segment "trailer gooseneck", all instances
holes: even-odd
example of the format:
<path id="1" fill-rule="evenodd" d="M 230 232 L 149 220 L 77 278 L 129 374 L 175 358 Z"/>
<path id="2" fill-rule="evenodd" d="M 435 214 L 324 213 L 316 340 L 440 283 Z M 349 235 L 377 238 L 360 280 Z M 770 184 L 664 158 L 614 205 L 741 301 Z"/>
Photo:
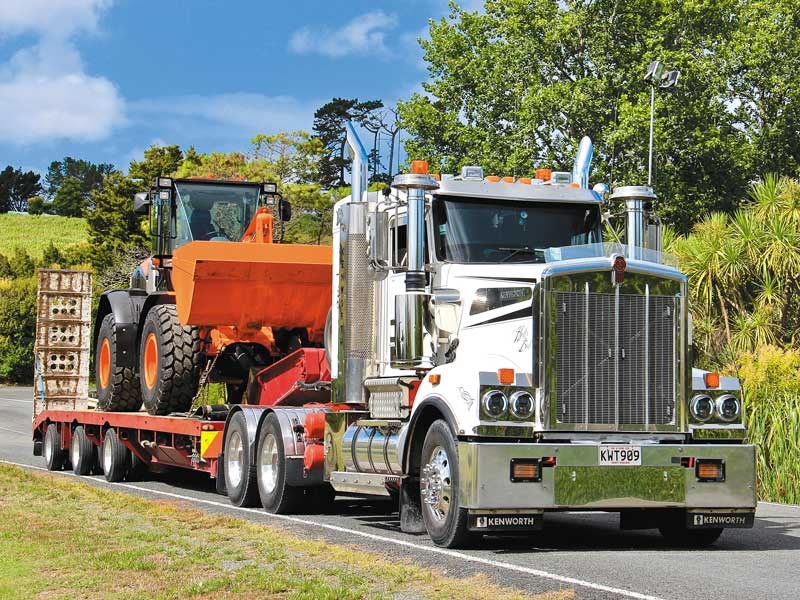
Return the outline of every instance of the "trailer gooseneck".
<path id="1" fill-rule="evenodd" d="M 77 327 L 80 337 L 37 340 L 43 391 L 33 422 L 34 447 L 51 469 L 102 470 L 109 481 L 131 478 L 156 465 L 206 471 L 235 505 L 259 505 L 276 514 L 330 502 L 336 493 L 387 496 L 397 502 L 403 531 L 428 533 L 436 544 L 453 548 L 481 535 L 539 529 L 548 511 L 601 510 L 620 513 L 622 528 L 656 528 L 677 544 L 712 544 L 726 527 L 752 527 L 756 501 L 755 452 L 745 439 L 739 381 L 692 368 L 687 279 L 661 252 L 651 188 L 624 186 L 606 198 L 604 186 L 588 189 L 591 141 L 582 140 L 573 173 L 537 170 L 535 179 L 485 177 L 480 167 L 464 167 L 458 176 L 432 177 L 420 161 L 383 192 L 366 192 L 366 152 L 351 127 L 347 143 L 353 159 L 353 194 L 334 205 L 332 248 L 271 243 L 274 223 L 292 214 L 275 185 L 160 179 L 134 202 L 138 212 L 150 214 L 154 254 L 133 273 L 130 289 L 104 292 L 91 336 L 85 313 L 48 312 L 48 305 L 73 296 L 86 303 L 86 288 L 67 290 L 75 272 L 42 272 L 40 328 Z M 601 203 L 606 200 L 624 205 L 626 243 L 602 241 Z M 82 404 L 89 344 L 94 349 L 99 408 L 91 410 Z M 199 387 L 208 381 L 227 384 L 228 404 L 196 407 Z"/>

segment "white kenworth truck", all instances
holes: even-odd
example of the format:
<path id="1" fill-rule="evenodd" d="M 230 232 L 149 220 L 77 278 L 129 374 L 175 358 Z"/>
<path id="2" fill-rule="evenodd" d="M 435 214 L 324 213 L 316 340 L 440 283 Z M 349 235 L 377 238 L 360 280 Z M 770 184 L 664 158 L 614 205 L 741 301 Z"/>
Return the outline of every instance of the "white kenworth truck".
<path id="1" fill-rule="evenodd" d="M 587 137 L 581 142 L 572 173 L 538 170 L 536 179 L 485 177 L 480 167 L 464 167 L 458 176 L 433 177 L 420 161 L 382 192 L 367 192 L 367 156 L 353 128 L 348 126 L 348 144 L 353 160 L 352 195 L 335 204 L 332 254 L 297 250 L 304 263 L 281 247 L 251 245 L 265 278 L 241 306 L 268 301 L 281 308 L 280 290 L 291 289 L 292 278 L 308 283 L 295 291 L 317 309 L 320 298 L 307 290 L 331 289 L 331 308 L 324 330 L 295 333 L 293 345 L 259 349 L 266 359 L 256 366 L 245 355 L 257 342 L 241 348 L 241 362 L 251 375 L 243 382 L 215 369 L 216 360 L 194 357 L 201 388 L 209 376 L 248 388 L 241 402 L 164 415 L 96 410 L 58 410 L 47 385 L 40 386 L 43 409 L 34 418 L 34 452 L 42 453 L 49 469 L 71 468 L 82 475 L 101 468 L 110 481 L 134 477 L 149 465 L 203 470 L 217 479 L 217 489 L 237 505 L 260 505 L 274 513 L 312 509 L 340 494 L 392 497 L 398 504 L 402 531 L 428 534 L 437 545 L 456 548 L 483 534 L 536 532 L 549 511 L 599 511 L 619 512 L 621 528 L 658 528 L 673 544 L 712 544 L 726 527 L 752 527 L 756 503 L 755 449 L 745 439 L 739 381 L 694 369 L 686 277 L 662 254 L 650 187 L 618 187 L 608 198 L 605 186 L 588 187 L 592 147 Z M 214 334 L 182 316 L 181 297 L 162 296 L 162 302 L 177 302 L 170 331 L 198 340 L 200 354 Z M 626 241 L 602 239 L 606 226 L 601 207 L 605 199 L 623 209 Z M 117 327 L 114 345 L 136 324 L 138 304 L 121 301 L 111 306 Z M 164 367 L 161 359 L 143 363 L 142 378 L 136 372 L 137 356 L 129 356 L 131 390 Z M 193 272 L 195 280 L 236 277 L 218 261 L 212 273 Z M 98 338 L 97 364 L 116 369 L 117 345 L 104 355 Z M 46 324 L 59 335 L 60 299 Z M 308 321 L 300 310 L 286 317 L 285 329 Z M 68 281 L 74 274 L 50 271 L 42 281 Z M 56 368 L 60 352 L 54 350 L 42 356 Z M 236 273 L 247 273 L 247 263 L 238 258 Z M 200 241 L 197 248 L 216 248 L 215 242 Z M 270 335 L 260 323 L 246 325 Z M 275 184 L 264 184 L 268 201 Z M 269 201 L 257 216 L 269 215 Z"/>
<path id="2" fill-rule="evenodd" d="M 581 142 L 573 173 L 538 171 L 536 179 L 485 177 L 480 167 L 464 167 L 459 176 L 430 176 L 425 164 L 415 163 L 410 174 L 399 175 L 382 194 L 356 192 L 336 205 L 334 220 L 334 289 L 332 326 L 328 340 L 334 401 L 367 408 L 361 417 L 342 412 L 326 414 L 326 475 L 336 489 L 365 493 L 399 479 L 401 524 L 405 531 L 427 531 L 437 545 L 457 546 L 477 534 L 540 528 L 546 512 L 596 510 L 619 512 L 623 528 L 657 528 L 673 542 L 704 546 L 716 540 L 724 527 L 752 527 L 756 500 L 755 446 L 745 444 L 739 380 L 692 369 L 687 279 L 661 252 L 657 220 L 650 213 L 655 194 L 647 187 L 618 187 L 610 197 L 624 208 L 627 244 L 604 242 L 601 207 L 607 188 L 588 189 L 592 144 L 587 137 Z M 351 131 L 357 179 L 360 143 Z"/>

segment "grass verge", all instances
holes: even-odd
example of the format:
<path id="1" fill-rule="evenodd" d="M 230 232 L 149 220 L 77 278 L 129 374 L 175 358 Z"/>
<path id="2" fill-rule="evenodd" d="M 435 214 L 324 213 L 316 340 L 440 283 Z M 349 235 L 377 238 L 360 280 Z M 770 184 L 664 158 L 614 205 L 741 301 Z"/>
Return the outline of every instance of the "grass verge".
<path id="1" fill-rule="evenodd" d="M 62 250 L 71 245 L 88 241 L 88 231 L 85 219 L 47 215 L 9 214 L 0 214 L 0 253 L 10 257 L 16 245 L 23 248 L 35 259 L 40 259 L 43 251 L 51 242 L 58 248 Z"/>
<path id="2" fill-rule="evenodd" d="M 239 519 L 206 513 L 175 502 L 152 501 L 71 481 L 58 476 L 35 473 L 0 464 L 0 598 L 251 598 L 255 597 L 352 599 L 357 598 L 433 598 L 486 599 L 527 597 L 516 591 L 496 586 L 480 575 L 456 580 L 409 563 L 389 561 L 377 555 L 353 548 L 300 538 L 277 529 Z M 574 590 L 566 589 L 533 597 L 539 600 L 564 600 L 575 597 Z"/>

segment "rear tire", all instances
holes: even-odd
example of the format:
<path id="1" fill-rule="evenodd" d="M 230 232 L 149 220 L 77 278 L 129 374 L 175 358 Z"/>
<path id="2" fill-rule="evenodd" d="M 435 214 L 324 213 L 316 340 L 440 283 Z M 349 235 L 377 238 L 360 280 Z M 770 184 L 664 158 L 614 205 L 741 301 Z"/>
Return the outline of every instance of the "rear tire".
<path id="1" fill-rule="evenodd" d="M 105 411 L 138 411 L 142 404 L 141 387 L 139 377 L 134 368 L 118 366 L 117 361 L 116 325 L 113 314 L 109 313 L 103 319 L 100 325 L 95 353 L 95 377 L 97 385 L 97 409 Z"/>
<path id="2" fill-rule="evenodd" d="M 102 467 L 106 480 L 110 482 L 118 482 L 124 479 L 131 465 L 130 452 L 126 446 L 121 442 L 115 430 L 109 429 L 106 433 L 103 443 L 102 450 Z"/>
<path id="3" fill-rule="evenodd" d="M 128 470 L 126 476 L 126 480 L 130 482 L 135 482 L 143 480 L 146 476 L 149 470 L 147 464 L 138 457 L 132 450 L 130 453 L 130 461 Z"/>
<path id="4" fill-rule="evenodd" d="M 284 514 L 303 508 L 304 488 L 286 485 L 286 462 L 281 429 L 279 421 L 275 414 L 270 413 L 264 420 L 259 432 L 258 442 L 256 450 L 256 466 L 258 490 L 262 505 L 269 513 Z"/>
<path id="5" fill-rule="evenodd" d="M 246 419 L 242 413 L 238 412 L 231 419 L 226 437 L 224 452 L 225 465 L 224 470 L 225 483 L 229 499 L 234 506 L 247 507 L 257 506 L 259 498 L 256 475 L 249 456 L 249 439 Z"/>
<path id="6" fill-rule="evenodd" d="M 51 423 L 47 427 L 45 434 L 43 445 L 43 454 L 46 466 L 49 471 L 61 471 L 64 467 L 66 461 L 67 455 L 66 451 L 62 447 L 61 436 L 57 426 Z"/>
<path id="7" fill-rule="evenodd" d="M 475 536 L 468 528 L 468 511 L 460 506 L 459 493 L 459 473 L 457 449 L 455 439 L 446 421 L 440 419 L 432 423 L 427 432 L 423 443 L 420 466 L 420 493 L 423 519 L 427 530 L 432 540 L 436 545 L 448 548 L 466 546 Z"/>
<path id="8" fill-rule="evenodd" d="M 153 306 L 147 314 L 143 325 L 140 347 L 140 378 L 143 402 L 148 412 L 154 415 L 166 415 L 173 412 L 185 412 L 189 410 L 198 388 L 201 361 L 200 342 L 197 327 L 182 327 L 177 316 L 177 308 L 173 305 L 162 304 Z"/>
<path id="9" fill-rule="evenodd" d="M 74 473 L 83 476 L 91 474 L 93 470 L 97 465 L 97 449 L 85 432 L 83 426 L 77 426 L 73 432 L 70 448 L 70 457 Z"/>

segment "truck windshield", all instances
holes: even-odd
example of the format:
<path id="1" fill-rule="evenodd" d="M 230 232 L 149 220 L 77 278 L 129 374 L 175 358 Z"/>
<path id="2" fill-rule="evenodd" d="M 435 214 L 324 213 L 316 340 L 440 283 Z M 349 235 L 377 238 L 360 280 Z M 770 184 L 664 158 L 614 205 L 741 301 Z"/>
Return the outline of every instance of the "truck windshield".
<path id="1" fill-rule="evenodd" d="M 259 186 L 220 184 L 204 182 L 176 182 L 177 196 L 176 233 L 175 248 L 194 240 L 231 241 L 240 241 L 245 229 L 252 219 L 257 208 L 259 193 Z"/>
<path id="2" fill-rule="evenodd" d="M 560 203 L 483 200 L 447 197 L 435 197 L 432 203 L 436 254 L 439 260 L 458 263 L 521 263 L 544 262 L 546 248 L 587 244 L 601 241 L 599 226 L 599 209 L 597 205 Z"/>

